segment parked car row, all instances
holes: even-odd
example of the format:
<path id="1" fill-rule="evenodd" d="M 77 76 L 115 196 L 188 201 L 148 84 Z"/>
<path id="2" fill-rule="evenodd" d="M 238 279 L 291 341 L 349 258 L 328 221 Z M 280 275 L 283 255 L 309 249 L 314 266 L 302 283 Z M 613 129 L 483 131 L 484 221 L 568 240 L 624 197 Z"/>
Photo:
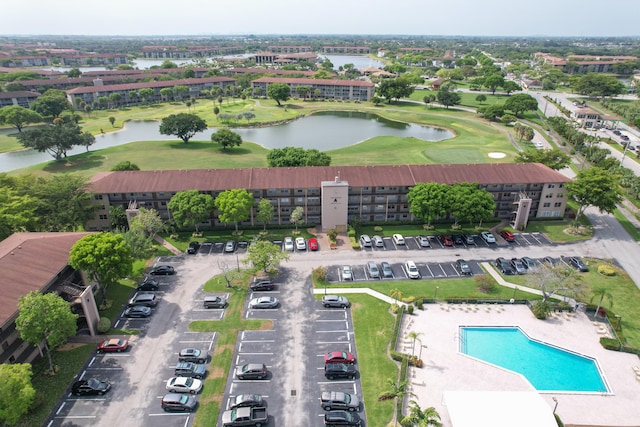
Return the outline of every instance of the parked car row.
<path id="1" fill-rule="evenodd" d="M 200 393 L 203 387 L 203 380 L 207 374 L 206 364 L 210 359 L 210 355 L 207 351 L 197 348 L 184 348 L 178 354 L 178 362 L 174 369 L 174 377 L 169 378 L 165 385 L 166 390 L 168 393 L 164 395 L 161 401 L 161 406 L 164 411 L 169 412 L 192 412 L 196 410 L 198 403 L 194 395 Z"/>
<path id="2" fill-rule="evenodd" d="M 544 257 L 541 261 L 533 259 L 529 257 L 517 258 L 512 258 L 508 260 L 502 257 L 498 257 L 495 262 L 495 265 L 501 273 L 505 275 L 524 274 L 528 271 L 540 265 L 544 264 L 553 267 L 559 265 L 559 261 L 557 259 L 550 257 Z M 560 262 L 581 272 L 588 272 L 589 270 L 583 260 L 578 257 L 567 257 L 561 256 Z"/>
<path id="3" fill-rule="evenodd" d="M 459 245 L 472 245 L 476 244 L 474 235 L 465 233 L 459 233 L 457 234 L 440 234 L 433 236 L 422 235 L 413 237 L 419 247 L 426 248 L 431 247 L 430 238 L 436 239 L 442 245 L 448 247 Z M 383 236 L 375 235 L 371 237 L 366 234 L 362 234 L 359 239 L 360 248 L 373 248 L 371 247 L 381 248 L 385 247 Z M 395 246 L 406 246 L 406 238 L 400 234 L 392 234 L 391 240 Z M 481 238 L 488 244 L 496 243 L 495 237 L 492 233 L 484 231 L 480 233 Z"/>
<path id="4" fill-rule="evenodd" d="M 318 240 L 314 237 L 310 238 L 307 240 L 302 237 L 293 238 L 287 235 L 282 242 L 273 242 L 278 244 L 282 243 L 283 250 L 288 251 L 307 251 L 307 247 L 309 251 L 315 251 L 319 250 L 319 245 Z M 246 247 L 251 243 L 247 242 L 238 242 L 234 240 L 229 240 L 224 243 L 225 244 L 219 243 L 222 252 L 227 253 L 234 253 L 239 247 Z M 186 252 L 188 254 L 197 254 L 204 245 L 198 242 L 189 242 Z M 211 245 L 214 243 L 205 243 L 205 245 Z"/>

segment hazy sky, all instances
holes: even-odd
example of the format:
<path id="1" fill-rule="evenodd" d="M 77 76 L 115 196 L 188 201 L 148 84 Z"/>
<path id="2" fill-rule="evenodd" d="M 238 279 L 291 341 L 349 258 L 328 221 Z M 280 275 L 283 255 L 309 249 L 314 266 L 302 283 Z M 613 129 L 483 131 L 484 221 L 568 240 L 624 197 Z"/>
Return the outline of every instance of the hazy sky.
<path id="1" fill-rule="evenodd" d="M 205 0 L 109 0 L 95 1 L 69 0 L 5 0 L 1 10 L 2 22 L 0 34 L 158 35 L 229 34 L 403 34 L 418 35 L 575 36 L 626 36 L 639 35 L 640 1 L 636 0 L 412 0 Z"/>

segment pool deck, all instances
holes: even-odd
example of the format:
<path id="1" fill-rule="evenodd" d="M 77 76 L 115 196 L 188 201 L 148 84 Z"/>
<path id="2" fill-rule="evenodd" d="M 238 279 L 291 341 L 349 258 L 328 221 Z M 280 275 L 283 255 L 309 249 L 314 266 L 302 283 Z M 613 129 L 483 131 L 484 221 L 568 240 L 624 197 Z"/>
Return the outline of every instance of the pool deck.
<path id="1" fill-rule="evenodd" d="M 640 394 L 640 381 L 633 370 L 633 366 L 640 366 L 640 359 L 635 355 L 605 350 L 599 343 L 599 338 L 605 335 L 600 325 L 594 323 L 582 312 L 554 316 L 546 320 L 537 320 L 526 305 L 471 305 L 443 304 L 424 304 L 424 311 L 418 310 L 404 318 L 397 350 L 411 354 L 413 340 L 405 336 L 412 331 L 419 333 L 419 339 L 426 348 L 421 348 L 420 341 L 415 344 L 414 355 L 420 355 L 424 363 L 423 368 L 409 368 L 410 388 L 422 408 L 433 406 L 440 413 L 444 427 L 454 427 L 444 400 L 445 391 L 536 391 L 522 376 L 471 358 L 458 352 L 458 326 L 518 326 L 530 337 L 596 359 L 611 393 L 594 394 L 564 393 L 560 392 L 540 393 L 552 412 L 555 405 L 553 398 L 557 399 L 557 412 L 566 426 L 598 426 L 617 427 L 640 426 L 640 406 L 637 399 Z"/>

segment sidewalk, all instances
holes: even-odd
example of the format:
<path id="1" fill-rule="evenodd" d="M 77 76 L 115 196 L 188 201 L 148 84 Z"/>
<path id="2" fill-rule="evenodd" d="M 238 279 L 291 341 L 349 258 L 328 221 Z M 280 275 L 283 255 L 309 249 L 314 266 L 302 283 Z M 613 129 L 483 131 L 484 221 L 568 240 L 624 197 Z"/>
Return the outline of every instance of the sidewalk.
<path id="1" fill-rule="evenodd" d="M 168 242 L 158 235 L 157 234 L 154 238 L 154 239 L 167 249 L 170 251 L 175 255 L 183 255 L 181 254 L 183 253 L 170 243 Z"/>

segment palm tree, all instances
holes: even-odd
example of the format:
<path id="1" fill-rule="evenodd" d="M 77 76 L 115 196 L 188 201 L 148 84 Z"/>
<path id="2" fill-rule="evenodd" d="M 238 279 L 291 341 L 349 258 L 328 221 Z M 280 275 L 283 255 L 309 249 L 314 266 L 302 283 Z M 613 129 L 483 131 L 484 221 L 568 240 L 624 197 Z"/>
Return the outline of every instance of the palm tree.
<path id="1" fill-rule="evenodd" d="M 422 410 L 416 400 L 412 400 L 409 407 L 410 413 L 401 420 L 401 425 L 409 427 L 441 427 L 440 416 L 433 406 Z"/>
<path id="2" fill-rule="evenodd" d="M 592 289 L 593 297 L 592 295 L 591 302 L 594 298 L 599 297 L 598 305 L 595 314 L 596 319 L 600 309 L 605 298 L 609 301 L 609 307 L 613 307 L 613 298 L 612 294 L 608 292 L 607 288 L 604 286 L 597 286 Z"/>
<path id="3" fill-rule="evenodd" d="M 405 399 L 403 398 L 408 395 L 412 397 L 416 397 L 414 393 L 410 392 L 407 388 L 409 384 L 409 380 L 407 379 L 397 382 L 392 379 L 388 379 L 387 382 L 389 389 L 378 396 L 378 401 L 394 399 L 394 412 L 393 425 L 396 425 L 397 415 L 397 398 Z"/>
<path id="4" fill-rule="evenodd" d="M 421 340 L 418 338 L 423 334 L 419 332 L 412 331 L 407 334 L 407 335 L 408 338 L 412 338 L 413 340 L 412 352 L 412 356 L 414 356 L 415 350 L 415 345 L 416 341 L 419 341 L 421 344 Z"/>

